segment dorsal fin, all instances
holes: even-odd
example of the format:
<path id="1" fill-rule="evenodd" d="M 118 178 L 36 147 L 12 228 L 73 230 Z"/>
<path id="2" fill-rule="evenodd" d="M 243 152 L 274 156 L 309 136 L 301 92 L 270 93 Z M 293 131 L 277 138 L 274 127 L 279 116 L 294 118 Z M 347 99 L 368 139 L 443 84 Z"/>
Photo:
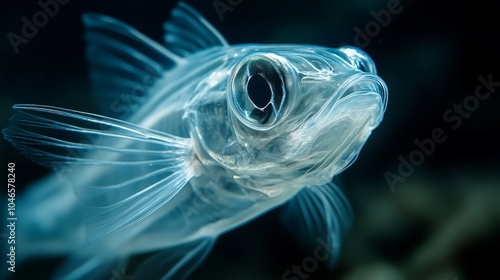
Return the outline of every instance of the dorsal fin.
<path id="1" fill-rule="evenodd" d="M 172 9 L 171 18 L 164 23 L 164 29 L 165 33 L 164 38 L 165 46 L 174 53 L 181 57 L 185 57 L 196 52 L 216 46 L 228 46 L 227 42 L 221 34 L 204 18 L 193 8 L 184 2 L 179 2 L 176 8 Z"/>
<path id="2" fill-rule="evenodd" d="M 95 94 L 103 114 L 123 119 L 138 108 L 150 94 L 149 90 L 155 85 L 156 81 L 164 76 L 166 71 L 183 62 L 183 59 L 128 25 L 116 19 L 102 15 L 92 13 L 88 13 L 81 16 L 86 29 L 87 48 L 86 52 L 89 65 L 90 78 L 93 85 Z"/>

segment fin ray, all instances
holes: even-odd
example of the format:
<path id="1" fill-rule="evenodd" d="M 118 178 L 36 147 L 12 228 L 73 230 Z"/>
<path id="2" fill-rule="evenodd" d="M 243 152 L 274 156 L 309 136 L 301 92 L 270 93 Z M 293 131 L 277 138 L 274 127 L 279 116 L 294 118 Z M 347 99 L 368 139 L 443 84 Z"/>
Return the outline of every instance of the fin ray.
<path id="1" fill-rule="evenodd" d="M 215 241 L 215 239 L 208 237 L 199 240 L 195 240 L 187 244 L 183 244 L 157 253 L 149 258 L 136 269 L 136 277 L 139 279 L 186 279 L 201 263 L 207 256 L 212 248 Z"/>
<path id="2" fill-rule="evenodd" d="M 127 262 L 126 258 L 113 257 L 107 256 L 96 256 L 92 257 L 75 255 L 70 257 L 58 268 L 53 276 L 53 279 L 119 279 L 123 274 Z"/>
<path id="3" fill-rule="evenodd" d="M 194 9 L 184 2 L 179 2 L 176 8 L 173 9 L 169 20 L 164 23 L 164 42 L 166 47 L 180 57 L 185 57 L 202 50 L 217 46 L 228 46 L 227 42 L 221 34 L 202 16 Z"/>
<path id="4" fill-rule="evenodd" d="M 163 78 L 168 70 L 173 68 L 177 65 L 183 63 L 183 59 L 125 23 L 110 17 L 93 13 L 87 13 L 82 16 L 82 20 L 86 28 L 86 35 L 87 47 L 86 51 L 90 73 L 90 78 L 94 87 L 94 93 L 104 114 L 111 116 L 117 115 L 116 102 L 120 101 L 134 109 L 138 108 L 152 94 L 150 91 L 159 79 Z M 127 98 L 134 98 L 133 103 L 127 103 Z"/>
<path id="5" fill-rule="evenodd" d="M 316 246 L 317 238 L 321 238 L 327 244 L 331 244 L 331 248 L 327 248 L 331 252 L 331 256 L 327 261 L 328 266 L 332 268 L 338 260 L 340 249 L 340 243 L 344 233 L 350 226 L 352 218 L 352 211 L 347 200 L 338 187 L 332 182 L 322 186 L 306 186 L 290 201 L 286 204 L 282 210 L 282 221 L 285 225 L 290 227 L 290 231 L 294 234 L 296 239 L 301 241 L 307 246 Z"/>
<path id="6" fill-rule="evenodd" d="M 91 245 L 112 234 L 134 225 L 147 217 L 171 200 L 184 186 L 192 176 L 190 161 L 192 152 L 190 139 L 183 138 L 144 128 L 119 120 L 97 115 L 42 105 L 17 105 L 13 107 L 18 112 L 10 119 L 10 126 L 4 130 L 4 137 L 29 158 L 37 163 L 60 170 L 73 180 L 74 191 L 80 201 L 88 208 L 87 224 L 87 243 Z"/>

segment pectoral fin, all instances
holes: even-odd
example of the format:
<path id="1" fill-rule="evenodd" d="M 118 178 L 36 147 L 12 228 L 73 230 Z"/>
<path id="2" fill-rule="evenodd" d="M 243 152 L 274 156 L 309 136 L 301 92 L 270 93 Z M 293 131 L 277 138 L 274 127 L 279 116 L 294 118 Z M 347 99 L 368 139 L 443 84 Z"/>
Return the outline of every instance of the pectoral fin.
<path id="1" fill-rule="evenodd" d="M 319 246 L 324 247 L 328 254 L 328 258 L 324 260 L 327 264 L 329 268 L 333 267 L 337 261 L 339 256 L 342 237 L 350 225 L 352 217 L 351 209 L 347 200 L 338 187 L 333 183 L 320 186 L 307 186 L 302 190 L 290 201 L 286 204 L 282 210 L 282 220 L 284 224 L 290 231 L 294 237 L 305 245 L 311 250 Z"/>
<path id="2" fill-rule="evenodd" d="M 191 163 L 192 152 L 190 139 L 178 137 L 157 131 L 144 128 L 123 121 L 102 116 L 49 106 L 35 105 L 17 105 L 13 107 L 17 112 L 10 120 L 10 126 L 3 131 L 4 137 L 25 155 L 35 162 L 55 169 L 57 173 L 71 181 L 77 198 L 82 202 L 86 209 L 87 243 L 91 245 L 119 231 L 128 228 L 146 218 L 171 200 L 185 185 L 193 175 Z"/>

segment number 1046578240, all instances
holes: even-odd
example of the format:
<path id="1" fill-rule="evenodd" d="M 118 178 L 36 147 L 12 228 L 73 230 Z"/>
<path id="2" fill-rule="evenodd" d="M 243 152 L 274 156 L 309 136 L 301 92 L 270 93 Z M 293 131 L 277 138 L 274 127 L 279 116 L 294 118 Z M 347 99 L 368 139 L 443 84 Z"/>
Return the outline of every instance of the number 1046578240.
<path id="1" fill-rule="evenodd" d="M 15 215 L 15 164 L 13 163 L 9 163 L 8 166 L 7 181 L 8 201 L 8 213 L 11 217 Z"/>

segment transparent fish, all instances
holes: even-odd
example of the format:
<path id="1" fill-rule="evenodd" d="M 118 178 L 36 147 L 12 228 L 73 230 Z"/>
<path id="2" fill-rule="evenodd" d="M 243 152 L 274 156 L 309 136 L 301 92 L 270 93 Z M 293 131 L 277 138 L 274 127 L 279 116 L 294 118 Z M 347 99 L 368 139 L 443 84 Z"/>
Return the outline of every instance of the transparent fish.
<path id="1" fill-rule="evenodd" d="M 19 256 L 54 255 L 70 255 L 54 277 L 69 279 L 92 279 L 109 278 L 113 269 L 124 266 L 131 256 L 150 253 L 149 257 L 129 273 L 138 279 L 185 279 L 207 256 L 218 236 L 284 204 L 283 219 L 300 241 L 312 244 L 320 237 L 330 245 L 331 256 L 326 262 L 331 268 L 338 258 L 339 246 L 352 218 L 348 201 L 331 179 L 354 161 L 371 132 L 381 121 L 386 107 L 387 91 L 385 83 L 377 76 L 374 64 L 367 54 L 353 47 L 331 48 L 308 45 L 229 45 L 222 35 L 191 7 L 181 1 L 164 25 L 165 35 L 163 45 L 153 41 L 126 24 L 104 15 L 84 14 L 90 75 L 103 116 L 43 105 L 14 105 L 15 113 L 3 136 L 34 162 L 54 168 L 55 173 L 34 185 L 20 200 L 19 216 L 25 221 L 18 228 Z"/>

